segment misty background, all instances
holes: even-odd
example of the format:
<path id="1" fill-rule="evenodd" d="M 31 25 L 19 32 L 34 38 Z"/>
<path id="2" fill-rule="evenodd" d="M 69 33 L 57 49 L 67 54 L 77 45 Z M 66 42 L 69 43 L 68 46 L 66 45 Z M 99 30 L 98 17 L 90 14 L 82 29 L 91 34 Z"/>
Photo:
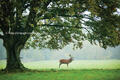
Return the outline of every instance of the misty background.
<path id="1" fill-rule="evenodd" d="M 53 50 L 42 48 L 44 49 L 32 49 L 34 48 L 27 49 L 23 49 L 21 52 L 21 53 L 20 57 L 22 57 L 22 61 L 33 61 L 48 60 L 57 60 L 65 58 L 65 59 L 69 58 L 69 54 L 71 54 L 74 58 L 74 60 L 101 60 L 116 59 L 120 59 L 120 46 L 113 48 L 107 48 L 106 50 L 100 47 L 95 45 L 91 45 L 88 41 L 84 41 L 83 43 L 83 47 L 84 48 L 80 49 L 73 50 L 73 46 L 71 45 L 69 45 L 60 50 Z M 3 48 L 3 43 L 1 39 L 0 42 L 0 60 L 4 60 L 6 57 L 6 51 L 4 47 Z"/>

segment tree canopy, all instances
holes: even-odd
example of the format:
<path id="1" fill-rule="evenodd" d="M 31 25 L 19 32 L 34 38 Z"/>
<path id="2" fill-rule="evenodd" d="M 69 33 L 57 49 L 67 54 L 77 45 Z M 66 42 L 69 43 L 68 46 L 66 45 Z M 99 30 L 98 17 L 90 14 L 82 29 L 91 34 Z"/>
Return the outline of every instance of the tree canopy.
<path id="1" fill-rule="evenodd" d="M 7 55 L 8 59 L 7 62 L 9 66 L 7 66 L 7 68 L 11 67 L 12 68 L 19 68 L 20 64 L 19 63 L 20 61 L 18 56 L 19 56 L 21 49 L 26 48 L 30 46 L 34 48 L 37 47 L 44 48 L 57 49 L 61 49 L 65 46 L 70 43 L 73 43 L 74 47 L 77 48 L 81 48 L 82 46 L 82 41 L 87 40 L 92 44 L 99 44 L 101 47 L 106 48 L 109 46 L 112 47 L 118 46 L 120 43 L 120 12 L 120 0 L 0 0 L 0 30 L 3 34 L 0 34 L 0 39 L 3 39 L 4 45 L 7 51 Z M 15 62 L 14 64 L 10 62 Z M 12 66 L 15 65 L 14 67 Z"/>
<path id="2" fill-rule="evenodd" d="M 8 32 L 26 32 L 26 35 L 28 35 L 30 31 L 32 37 L 28 40 L 26 44 L 26 48 L 28 48 L 28 46 L 37 47 L 35 46 L 42 48 L 44 47 L 52 49 L 57 49 L 62 48 L 68 44 L 73 42 L 77 49 L 78 48 L 82 46 L 82 41 L 85 40 L 91 41 L 89 42 L 93 44 L 99 43 L 100 46 L 105 48 L 108 46 L 110 46 L 114 47 L 119 45 L 120 43 L 120 23 L 119 18 L 120 20 L 120 14 L 116 12 L 119 10 L 120 6 L 120 1 L 118 0 L 67 0 L 16 0 L 1 0 L 0 3 L 0 20 L 1 24 L 0 27 L 4 35 L 2 36 L 1 34 L 1 38 L 8 34 L 5 33 Z M 25 35 L 22 39 L 22 36 L 20 34 L 19 37 L 21 36 L 21 40 L 24 39 Z M 35 33 L 39 33 L 40 34 L 35 34 Z"/>

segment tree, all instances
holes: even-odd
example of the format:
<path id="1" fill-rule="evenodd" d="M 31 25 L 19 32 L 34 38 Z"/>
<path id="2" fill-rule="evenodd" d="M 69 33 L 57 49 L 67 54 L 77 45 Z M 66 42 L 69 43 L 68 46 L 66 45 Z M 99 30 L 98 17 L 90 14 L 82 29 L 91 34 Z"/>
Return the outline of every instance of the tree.
<path id="1" fill-rule="evenodd" d="M 23 70 L 25 69 L 23 65 L 20 60 L 20 53 L 21 49 L 25 48 L 29 48 L 30 46 L 34 48 L 37 47 L 44 48 L 57 49 L 61 49 L 65 46 L 70 43 L 74 44 L 75 49 L 76 48 L 82 48 L 82 41 L 87 40 L 92 44 L 99 44 L 101 47 L 106 48 L 109 46 L 114 47 L 119 45 L 120 43 L 120 23 L 119 18 L 120 20 L 120 14 L 117 13 L 120 7 L 120 1 L 118 0 L 0 0 L 0 30 L 3 34 L 0 34 L 0 40 L 1 38 L 3 40 L 3 44 L 6 49 L 7 55 L 7 65 L 5 69 L 6 70 L 13 70 L 17 69 L 19 70 Z M 40 34 L 35 34 L 35 33 L 39 33 Z M 85 14 L 88 13 L 90 14 Z"/>

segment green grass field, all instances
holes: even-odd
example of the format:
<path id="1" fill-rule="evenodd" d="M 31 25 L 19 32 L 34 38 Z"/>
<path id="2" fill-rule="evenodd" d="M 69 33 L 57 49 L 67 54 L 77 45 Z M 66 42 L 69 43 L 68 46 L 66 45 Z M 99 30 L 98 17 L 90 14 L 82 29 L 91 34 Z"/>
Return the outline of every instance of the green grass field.
<path id="1" fill-rule="evenodd" d="M 6 73 L 0 72 L 0 80 L 120 80 L 120 60 L 81 60 L 77 61 L 77 60 L 70 63 L 68 69 L 66 65 L 62 65 L 60 69 L 58 67 L 59 64 L 58 61 L 45 61 L 33 62 L 29 62 L 23 63 L 25 67 L 29 68 L 35 71 L 18 72 L 16 73 Z M 0 61 L 0 69 L 3 69 L 5 66 L 5 61 Z"/>

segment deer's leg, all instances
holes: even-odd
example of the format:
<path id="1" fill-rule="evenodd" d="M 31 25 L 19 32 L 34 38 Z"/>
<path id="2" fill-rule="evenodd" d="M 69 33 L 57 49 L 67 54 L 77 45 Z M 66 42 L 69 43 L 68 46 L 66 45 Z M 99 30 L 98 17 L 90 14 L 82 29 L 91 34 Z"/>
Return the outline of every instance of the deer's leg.
<path id="1" fill-rule="evenodd" d="M 61 64 L 60 62 L 59 67 L 60 69 Z"/>
<path id="2" fill-rule="evenodd" d="M 67 66 L 68 68 L 68 63 Z"/>

